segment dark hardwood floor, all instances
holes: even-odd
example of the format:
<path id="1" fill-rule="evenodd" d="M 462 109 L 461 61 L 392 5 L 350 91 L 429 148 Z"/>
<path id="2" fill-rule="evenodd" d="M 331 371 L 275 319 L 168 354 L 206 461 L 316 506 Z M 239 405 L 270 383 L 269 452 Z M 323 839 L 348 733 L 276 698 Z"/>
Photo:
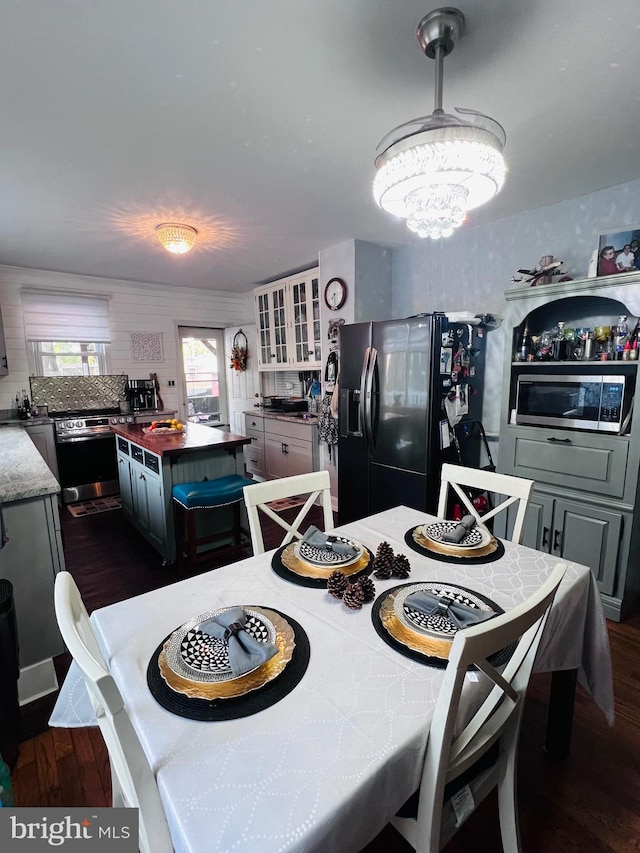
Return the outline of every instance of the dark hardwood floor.
<path id="1" fill-rule="evenodd" d="M 640 850 L 640 614 L 623 624 L 609 623 L 616 701 L 616 724 L 611 729 L 591 699 L 578 687 L 571 754 L 564 762 L 553 762 L 543 751 L 549 676 L 537 675 L 532 678 L 523 725 L 519 761 L 519 809 L 524 853 L 572 853 L 628 853 Z M 13 778 L 15 800 L 17 806 L 72 805 L 110 805 L 110 783 L 108 758 L 98 729 L 48 729 L 46 722 L 54 697 L 48 697 L 23 710 L 23 740 Z M 62 508 L 66 559 L 89 610 L 174 582 L 178 579 L 175 568 L 163 567 L 157 554 L 117 511 L 77 520 Z M 496 798 L 492 795 L 473 815 L 446 849 L 446 853 L 494 853 L 501 850 Z M 366 853 L 403 853 L 411 848 L 389 827 L 366 848 Z M 264 531 L 268 549 L 278 544 L 277 531 Z M 59 674 L 65 673 L 69 660 L 65 655 L 56 661 Z M 202 566 L 199 571 L 207 571 L 213 566 Z"/>

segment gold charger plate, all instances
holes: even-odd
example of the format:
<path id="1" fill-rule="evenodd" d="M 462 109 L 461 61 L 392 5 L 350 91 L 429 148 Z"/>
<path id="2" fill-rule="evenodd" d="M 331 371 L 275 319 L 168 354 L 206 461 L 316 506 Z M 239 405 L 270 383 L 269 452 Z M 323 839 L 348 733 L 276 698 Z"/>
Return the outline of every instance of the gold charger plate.
<path id="1" fill-rule="evenodd" d="M 495 552 L 498 547 L 498 541 L 490 534 L 490 540 L 487 544 L 480 547 L 461 547 L 444 543 L 440 543 L 426 537 L 422 531 L 423 526 L 421 525 L 412 530 L 412 537 L 415 543 L 420 547 L 432 553 L 463 558 L 476 558 L 489 555 Z"/>
<path id="2" fill-rule="evenodd" d="M 433 657 L 448 660 L 453 638 L 439 639 L 422 635 L 405 626 L 398 618 L 395 612 L 395 600 L 397 592 L 390 592 L 382 603 L 379 610 L 379 617 L 384 628 L 393 639 L 412 650 Z"/>
<path id="3" fill-rule="evenodd" d="M 292 627 L 280 614 L 269 609 L 258 607 L 251 607 L 271 621 L 276 630 L 276 644 L 279 652 L 256 670 L 227 682 L 196 682 L 182 677 L 173 672 L 169 666 L 166 657 L 167 641 L 158 657 L 158 665 L 161 676 L 171 689 L 190 698 L 211 700 L 241 697 L 264 686 L 275 679 L 285 668 L 292 658 L 295 647 L 295 635 Z"/>
<path id="4" fill-rule="evenodd" d="M 283 565 L 290 571 L 303 577 L 326 580 L 333 571 L 340 570 L 346 577 L 359 572 L 368 567 L 371 557 L 368 550 L 364 547 L 363 553 L 359 559 L 355 562 L 345 566 L 330 564 L 326 566 L 319 566 L 305 562 L 294 554 L 295 543 L 290 543 L 283 551 L 280 558 Z"/>

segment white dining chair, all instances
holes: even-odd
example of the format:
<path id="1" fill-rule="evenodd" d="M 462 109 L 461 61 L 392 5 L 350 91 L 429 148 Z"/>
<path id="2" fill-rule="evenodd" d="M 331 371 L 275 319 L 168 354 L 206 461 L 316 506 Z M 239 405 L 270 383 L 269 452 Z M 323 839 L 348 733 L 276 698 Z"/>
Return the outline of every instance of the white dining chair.
<path id="1" fill-rule="evenodd" d="M 521 540 L 525 515 L 534 481 L 527 479 L 485 470 L 444 463 L 441 472 L 441 481 L 437 513 L 440 518 L 446 518 L 450 490 L 455 492 L 466 509 L 483 525 L 489 520 L 512 505 L 518 504 L 510 540 L 519 544 Z M 492 509 L 481 515 L 473 504 L 469 496 L 468 489 L 490 492 L 495 496 L 501 496 L 505 498 L 497 503 Z"/>
<path id="2" fill-rule="evenodd" d="M 254 554 L 263 554 L 265 550 L 260 521 L 260 511 L 279 525 L 286 533 L 280 544 L 285 546 L 295 538 L 303 538 L 299 528 L 316 502 L 320 499 L 323 515 L 324 533 L 334 529 L 334 523 L 331 502 L 329 471 L 323 470 L 257 483 L 243 488 Z M 304 495 L 308 496 L 293 521 L 288 523 L 268 505 L 274 501 Z"/>
<path id="3" fill-rule="evenodd" d="M 497 786 L 501 834 L 504 853 L 518 853 L 520 849 L 516 794 L 517 749 L 525 696 L 539 643 L 550 607 L 566 569 L 564 564 L 558 563 L 548 578 L 532 596 L 510 611 L 486 621 L 458 631 L 454 637 L 443 682 L 431 724 L 419 790 L 391 822 L 418 853 L 435 853 L 445 846 L 465 820 L 493 788 Z M 461 697 L 468 670 L 473 665 L 486 677 L 488 696 L 470 720 L 462 725 L 460 719 Z M 498 671 L 487 658 L 515 643 L 507 664 Z M 455 795 L 458 815 L 451 799 Z"/>
<path id="4" fill-rule="evenodd" d="M 112 782 L 112 807 L 137 807 L 139 816 L 139 846 L 141 853 L 171 853 L 173 846 L 163 806 L 153 773 L 123 703 L 122 697 L 99 647 L 76 583 L 69 571 L 60 571 L 56 577 L 54 591 L 55 612 L 62 637 L 82 673 L 109 756 Z"/>

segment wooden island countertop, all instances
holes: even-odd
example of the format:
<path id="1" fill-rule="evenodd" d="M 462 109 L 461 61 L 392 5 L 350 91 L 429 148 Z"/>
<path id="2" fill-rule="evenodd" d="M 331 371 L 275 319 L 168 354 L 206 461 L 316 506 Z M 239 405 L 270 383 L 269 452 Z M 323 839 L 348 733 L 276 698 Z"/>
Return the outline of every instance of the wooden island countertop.
<path id="1" fill-rule="evenodd" d="M 111 428 L 114 433 L 164 458 L 178 457 L 188 454 L 192 454 L 207 450 L 231 450 L 252 442 L 250 438 L 193 423 L 187 423 L 182 433 L 170 434 L 164 433 L 156 434 L 144 432 L 142 425 L 112 425 Z"/>

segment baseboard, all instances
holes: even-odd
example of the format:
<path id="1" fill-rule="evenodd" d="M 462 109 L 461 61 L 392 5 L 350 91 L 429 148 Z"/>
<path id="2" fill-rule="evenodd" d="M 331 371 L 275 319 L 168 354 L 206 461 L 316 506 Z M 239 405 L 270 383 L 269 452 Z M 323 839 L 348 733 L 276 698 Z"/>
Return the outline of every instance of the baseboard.
<path id="1" fill-rule="evenodd" d="M 59 688 L 53 661 L 49 658 L 20 670 L 20 676 L 18 682 L 18 693 L 20 707 L 55 691 Z"/>

